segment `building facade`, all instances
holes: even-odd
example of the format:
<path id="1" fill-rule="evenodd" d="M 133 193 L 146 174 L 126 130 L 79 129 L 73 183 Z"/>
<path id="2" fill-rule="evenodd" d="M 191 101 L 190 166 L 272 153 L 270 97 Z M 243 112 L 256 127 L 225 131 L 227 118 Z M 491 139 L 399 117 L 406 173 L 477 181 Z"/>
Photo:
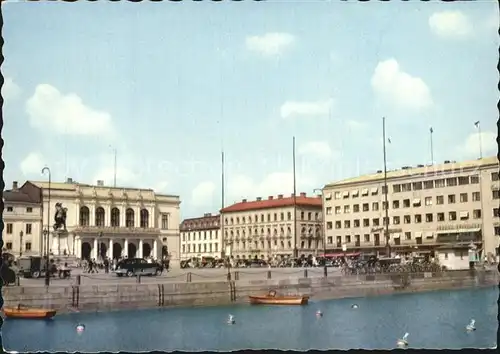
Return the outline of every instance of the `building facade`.
<path id="1" fill-rule="evenodd" d="M 219 214 L 214 216 L 207 212 L 203 217 L 186 219 L 180 224 L 181 244 L 181 259 L 187 259 L 203 257 L 210 257 L 219 258 L 222 256 L 221 241 L 220 218 Z"/>
<path id="2" fill-rule="evenodd" d="M 42 218 L 41 197 L 39 193 L 28 193 L 18 187 L 18 182 L 14 180 L 12 190 L 7 190 L 3 192 L 4 209 L 3 216 L 4 226 L 3 239 L 4 243 L 3 252 L 12 254 L 13 256 L 30 255 L 40 255 L 42 238 L 41 233 Z"/>
<path id="3" fill-rule="evenodd" d="M 286 197 L 279 195 L 275 198 L 270 195 L 266 201 L 259 197 L 254 201 L 248 201 L 244 199 L 240 202 L 222 209 L 221 214 L 224 245 L 226 256 L 245 259 L 252 258 L 269 258 L 275 256 L 291 256 L 298 257 L 318 254 L 323 252 L 322 217 L 322 201 L 320 197 L 307 197 L 305 192 L 296 197 L 292 196 Z"/>
<path id="4" fill-rule="evenodd" d="M 158 259 L 169 255 L 173 266 L 180 261 L 180 240 L 179 229 L 180 201 L 178 196 L 157 194 L 151 189 L 117 188 L 106 186 L 101 180 L 95 185 L 76 183 L 69 179 L 64 183 L 53 183 L 34 181 L 27 181 L 22 188 L 28 193 L 41 194 L 41 201 L 43 230 L 42 235 L 44 241 L 41 246 L 42 253 L 46 250 L 46 238 L 49 233 L 49 252 L 55 255 L 69 254 L 82 258 L 152 257 Z M 66 233 L 52 232 L 57 202 L 66 210 Z"/>
<path id="5" fill-rule="evenodd" d="M 499 203 L 499 165 L 496 157 L 458 163 L 447 161 L 441 165 L 409 167 L 387 173 L 388 205 L 385 205 L 384 175 L 381 170 L 374 174 L 344 180 L 326 185 L 323 190 L 323 201 L 325 209 L 325 235 L 327 248 L 340 252 L 344 246 L 351 250 L 370 252 L 383 251 L 386 245 L 386 224 L 389 232 L 389 244 L 393 252 L 422 252 L 437 251 L 436 256 L 451 268 L 461 267 L 469 262 L 468 251 L 474 245 L 483 256 L 497 254 L 500 234 Z"/>

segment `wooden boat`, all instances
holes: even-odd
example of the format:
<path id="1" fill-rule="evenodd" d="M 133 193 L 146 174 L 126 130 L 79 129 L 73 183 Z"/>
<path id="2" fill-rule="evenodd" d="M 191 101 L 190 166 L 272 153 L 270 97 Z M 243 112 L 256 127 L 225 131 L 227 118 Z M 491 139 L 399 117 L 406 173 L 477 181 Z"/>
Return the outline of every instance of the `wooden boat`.
<path id="1" fill-rule="evenodd" d="M 45 309 L 29 308 L 19 306 L 15 308 L 4 308 L 3 311 L 7 318 L 28 319 L 49 319 L 53 318 L 56 314 L 56 310 Z"/>
<path id="2" fill-rule="evenodd" d="M 273 290 L 264 296 L 249 296 L 250 304 L 273 305 L 308 305 L 309 296 L 276 296 L 276 292 Z"/>

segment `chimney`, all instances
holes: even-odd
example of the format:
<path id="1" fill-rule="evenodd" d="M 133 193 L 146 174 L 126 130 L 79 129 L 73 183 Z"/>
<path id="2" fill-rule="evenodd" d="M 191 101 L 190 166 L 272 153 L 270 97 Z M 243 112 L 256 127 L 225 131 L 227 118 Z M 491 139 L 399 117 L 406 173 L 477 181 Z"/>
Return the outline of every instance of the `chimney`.
<path id="1" fill-rule="evenodd" d="M 104 186 L 104 181 L 102 180 L 98 180 L 97 182 L 97 186 L 101 187 Z"/>
<path id="2" fill-rule="evenodd" d="M 73 179 L 68 177 L 66 181 L 66 183 L 71 184 L 73 183 Z"/>
<path id="3" fill-rule="evenodd" d="M 211 215 L 211 213 L 206 213 L 205 212 L 204 217 L 210 217 Z"/>
<path id="4" fill-rule="evenodd" d="M 306 197 L 306 193 L 305 192 L 301 192 L 300 195 L 300 197 Z"/>
<path id="5" fill-rule="evenodd" d="M 269 200 L 273 200 L 273 196 L 269 196 L 268 199 Z"/>
<path id="6" fill-rule="evenodd" d="M 14 190 L 18 190 L 18 181 L 13 181 L 12 184 L 12 189 Z"/>
<path id="7" fill-rule="evenodd" d="M 279 194 L 278 197 L 278 199 L 283 199 L 283 195 L 281 194 Z"/>
<path id="8" fill-rule="evenodd" d="M 449 164 L 450 162 L 450 160 L 446 160 L 445 159 L 444 164 Z"/>
<path id="9" fill-rule="evenodd" d="M 257 201 L 261 201 L 263 199 L 261 197 L 257 197 L 256 199 Z"/>
<path id="10" fill-rule="evenodd" d="M 247 201 L 247 199 L 242 199 L 242 203 L 246 203 Z"/>

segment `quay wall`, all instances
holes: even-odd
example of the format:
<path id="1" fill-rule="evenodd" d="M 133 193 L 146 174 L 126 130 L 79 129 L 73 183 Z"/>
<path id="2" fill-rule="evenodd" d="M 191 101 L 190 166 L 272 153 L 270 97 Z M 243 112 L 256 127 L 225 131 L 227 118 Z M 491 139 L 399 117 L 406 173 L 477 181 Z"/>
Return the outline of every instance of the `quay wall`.
<path id="1" fill-rule="evenodd" d="M 3 287 L 4 307 L 16 306 L 20 303 L 26 306 L 50 308 L 63 312 L 96 311 L 183 306 L 229 305 L 248 302 L 248 295 L 263 295 L 273 288 L 281 295 L 310 295 L 311 300 L 374 296 L 388 294 L 486 287 L 499 284 L 499 276 L 497 270 L 479 271 L 448 271 L 443 273 L 387 274 L 348 276 L 337 276 L 318 278 L 301 278 L 207 282 L 161 283 L 106 285 L 107 284 L 63 286 L 52 285 L 48 287 L 28 286 Z"/>

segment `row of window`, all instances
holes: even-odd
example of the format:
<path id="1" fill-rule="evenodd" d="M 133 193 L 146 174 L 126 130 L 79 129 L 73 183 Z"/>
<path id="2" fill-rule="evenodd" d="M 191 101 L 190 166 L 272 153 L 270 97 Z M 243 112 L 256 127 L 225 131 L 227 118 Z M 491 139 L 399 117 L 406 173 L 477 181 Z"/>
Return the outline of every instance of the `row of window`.
<path id="1" fill-rule="evenodd" d="M 321 225 L 316 225 L 315 227 L 311 226 L 307 227 L 302 225 L 300 229 L 300 234 L 317 234 L 321 232 Z M 273 233 L 271 233 L 271 228 L 267 228 L 267 232 L 266 234 L 264 228 L 260 228 L 260 234 L 258 228 L 255 228 L 253 235 L 256 236 L 260 235 L 264 236 L 265 235 L 270 236 L 272 235 L 277 237 L 278 233 L 277 227 L 273 229 Z M 236 234 L 233 230 L 229 231 L 225 231 L 225 239 L 229 236 L 232 237 L 235 235 L 240 237 L 240 230 L 236 230 Z M 281 226 L 279 235 L 284 236 L 286 231 Z M 287 235 L 291 235 L 292 231 L 292 227 L 287 227 Z M 250 226 L 248 229 L 248 236 L 252 236 L 252 229 Z M 246 233 L 243 228 L 241 231 L 241 236 L 245 237 Z"/>
<path id="2" fill-rule="evenodd" d="M 19 251 L 31 251 L 32 247 L 32 243 L 30 242 L 26 242 L 24 246 L 24 250 L 22 249 Z M 5 246 L 6 250 L 10 251 L 13 250 L 13 243 L 11 242 L 6 242 Z"/>
<path id="3" fill-rule="evenodd" d="M 280 212 L 278 220 L 278 213 L 273 214 L 268 213 L 266 218 L 264 214 L 260 214 L 260 222 L 262 223 L 266 222 L 279 221 L 285 221 L 285 212 Z M 229 218 L 225 218 L 225 224 L 228 225 L 240 224 L 241 220 L 241 224 L 252 223 L 252 218 L 250 215 L 248 218 L 244 217 Z M 313 221 L 313 212 L 307 212 L 307 220 L 306 218 L 306 214 L 303 210 L 300 213 L 300 220 L 304 220 Z M 314 221 L 320 221 L 320 213 L 315 211 L 314 216 Z M 292 212 L 287 212 L 286 218 L 287 222 L 292 220 Z M 259 215 L 255 214 L 253 218 L 253 223 L 259 223 Z"/>
<path id="4" fill-rule="evenodd" d="M 7 206 L 6 208 L 6 212 L 13 212 L 14 210 L 15 209 L 11 206 Z M 31 207 L 26 207 L 26 213 L 31 213 L 33 212 L 33 208 Z"/>
<path id="5" fill-rule="evenodd" d="M 207 236 L 208 237 L 210 241 L 213 237 L 216 238 L 218 233 L 217 230 L 209 230 L 207 235 L 207 231 L 203 231 L 203 240 L 207 240 Z M 187 235 L 187 240 L 188 242 L 191 241 L 191 237 L 192 235 L 192 241 L 196 241 L 196 234 L 191 235 L 189 232 Z M 182 235 L 182 241 L 185 242 L 186 240 L 186 235 L 184 232 Z M 202 238 L 202 234 L 200 231 L 198 234 L 198 240 L 201 240 Z"/>
<path id="6" fill-rule="evenodd" d="M 206 252 L 218 252 L 218 243 L 213 243 L 215 244 L 209 243 L 211 244 L 194 244 L 182 245 L 182 253 L 197 253 Z"/>
<path id="7" fill-rule="evenodd" d="M 80 226 L 90 226 L 90 211 L 88 207 L 84 206 L 80 208 L 79 223 Z M 105 209 L 99 206 L 95 211 L 95 226 L 100 227 L 105 227 Z M 135 227 L 135 211 L 131 208 L 127 208 L 125 212 L 125 227 Z M 117 208 L 112 208 L 111 210 L 110 227 L 120 227 L 120 210 Z M 140 209 L 139 224 L 141 228 L 149 228 L 149 211 L 146 209 Z M 169 219 L 169 214 L 162 214 L 161 229 L 168 229 Z"/>
<path id="8" fill-rule="evenodd" d="M 24 234 L 29 235 L 33 234 L 32 233 L 32 224 L 30 223 L 26 223 L 24 229 Z M 13 234 L 13 224 L 11 223 L 7 223 L 6 226 L 6 234 Z"/>
<path id="9" fill-rule="evenodd" d="M 247 250 L 251 251 L 255 251 L 263 249 L 268 251 L 279 250 L 292 249 L 292 241 L 286 241 L 287 248 L 285 248 L 285 241 L 280 241 L 274 240 L 273 242 L 269 241 L 265 242 L 263 241 L 257 242 L 259 241 L 248 242 L 244 241 L 236 242 L 234 243 L 236 251 L 243 251 Z M 301 249 L 316 249 L 320 248 L 321 244 L 321 240 L 310 240 L 306 241 L 301 241 L 300 246 Z"/>
<path id="10" fill-rule="evenodd" d="M 479 184 L 479 175 L 474 175 L 470 176 L 452 177 L 420 182 L 413 182 L 397 184 L 392 184 L 393 193 L 416 191 L 425 189 L 426 190 L 437 188 L 451 187 L 462 186 L 472 184 Z M 348 199 L 350 196 L 354 199 L 360 196 L 359 190 L 352 190 L 354 191 L 335 192 L 334 199 Z M 371 189 L 371 191 L 367 188 L 361 190 L 361 196 L 367 196 L 370 194 L 373 196 L 378 194 L 378 188 L 376 187 Z M 499 181 L 499 176 L 498 172 L 493 172 L 491 175 L 491 181 Z M 386 194 L 386 188 L 382 185 L 382 194 Z M 331 200 L 331 195 L 327 195 L 325 200 Z"/>
<path id="11" fill-rule="evenodd" d="M 445 212 L 436 213 L 436 220 L 434 220 L 434 213 L 418 214 L 413 215 L 393 216 L 391 220 L 393 225 L 417 223 L 421 223 L 424 221 L 427 223 L 431 223 L 435 221 L 442 222 L 446 221 Z M 375 227 L 380 226 L 380 220 L 382 219 L 383 225 L 387 225 L 388 218 L 385 217 L 381 218 L 373 218 L 370 225 L 370 218 L 358 219 L 354 219 L 352 225 L 353 228 L 366 227 Z M 459 219 L 463 221 L 471 219 L 468 211 L 463 211 L 461 212 L 449 211 L 447 220 L 451 221 L 455 221 Z M 335 229 L 347 228 L 351 228 L 351 220 L 344 220 L 342 226 L 342 221 L 337 220 L 335 223 Z M 482 215 L 480 208 L 472 211 L 472 219 L 480 219 Z M 333 228 L 333 222 L 329 221 L 326 226 L 328 230 Z M 499 213 L 498 209 L 493 209 L 493 213 L 495 217 L 499 217 Z"/>
<path id="12" fill-rule="evenodd" d="M 422 207 L 422 199 L 416 198 L 412 201 L 409 199 L 400 200 L 392 200 L 392 209 L 416 207 Z M 435 198 L 436 205 L 445 205 L 445 196 L 433 196 L 424 197 L 424 206 L 433 206 L 433 199 Z M 362 204 L 352 204 L 352 212 L 356 213 L 359 212 L 370 212 L 370 203 L 364 203 Z M 335 214 L 350 213 L 351 211 L 351 205 L 345 205 L 342 207 L 337 205 L 334 210 Z M 469 203 L 469 193 L 459 193 L 459 203 Z M 471 192 L 471 202 L 480 202 L 481 199 L 480 192 Z M 448 194 L 446 200 L 448 204 L 455 204 L 457 201 L 455 194 Z M 371 205 L 371 211 L 379 211 L 379 202 L 372 202 Z M 326 207 L 326 215 L 332 215 L 333 207 Z M 498 191 L 493 191 L 492 199 L 499 199 Z M 380 202 L 382 206 L 382 210 L 386 210 L 386 202 Z"/>

